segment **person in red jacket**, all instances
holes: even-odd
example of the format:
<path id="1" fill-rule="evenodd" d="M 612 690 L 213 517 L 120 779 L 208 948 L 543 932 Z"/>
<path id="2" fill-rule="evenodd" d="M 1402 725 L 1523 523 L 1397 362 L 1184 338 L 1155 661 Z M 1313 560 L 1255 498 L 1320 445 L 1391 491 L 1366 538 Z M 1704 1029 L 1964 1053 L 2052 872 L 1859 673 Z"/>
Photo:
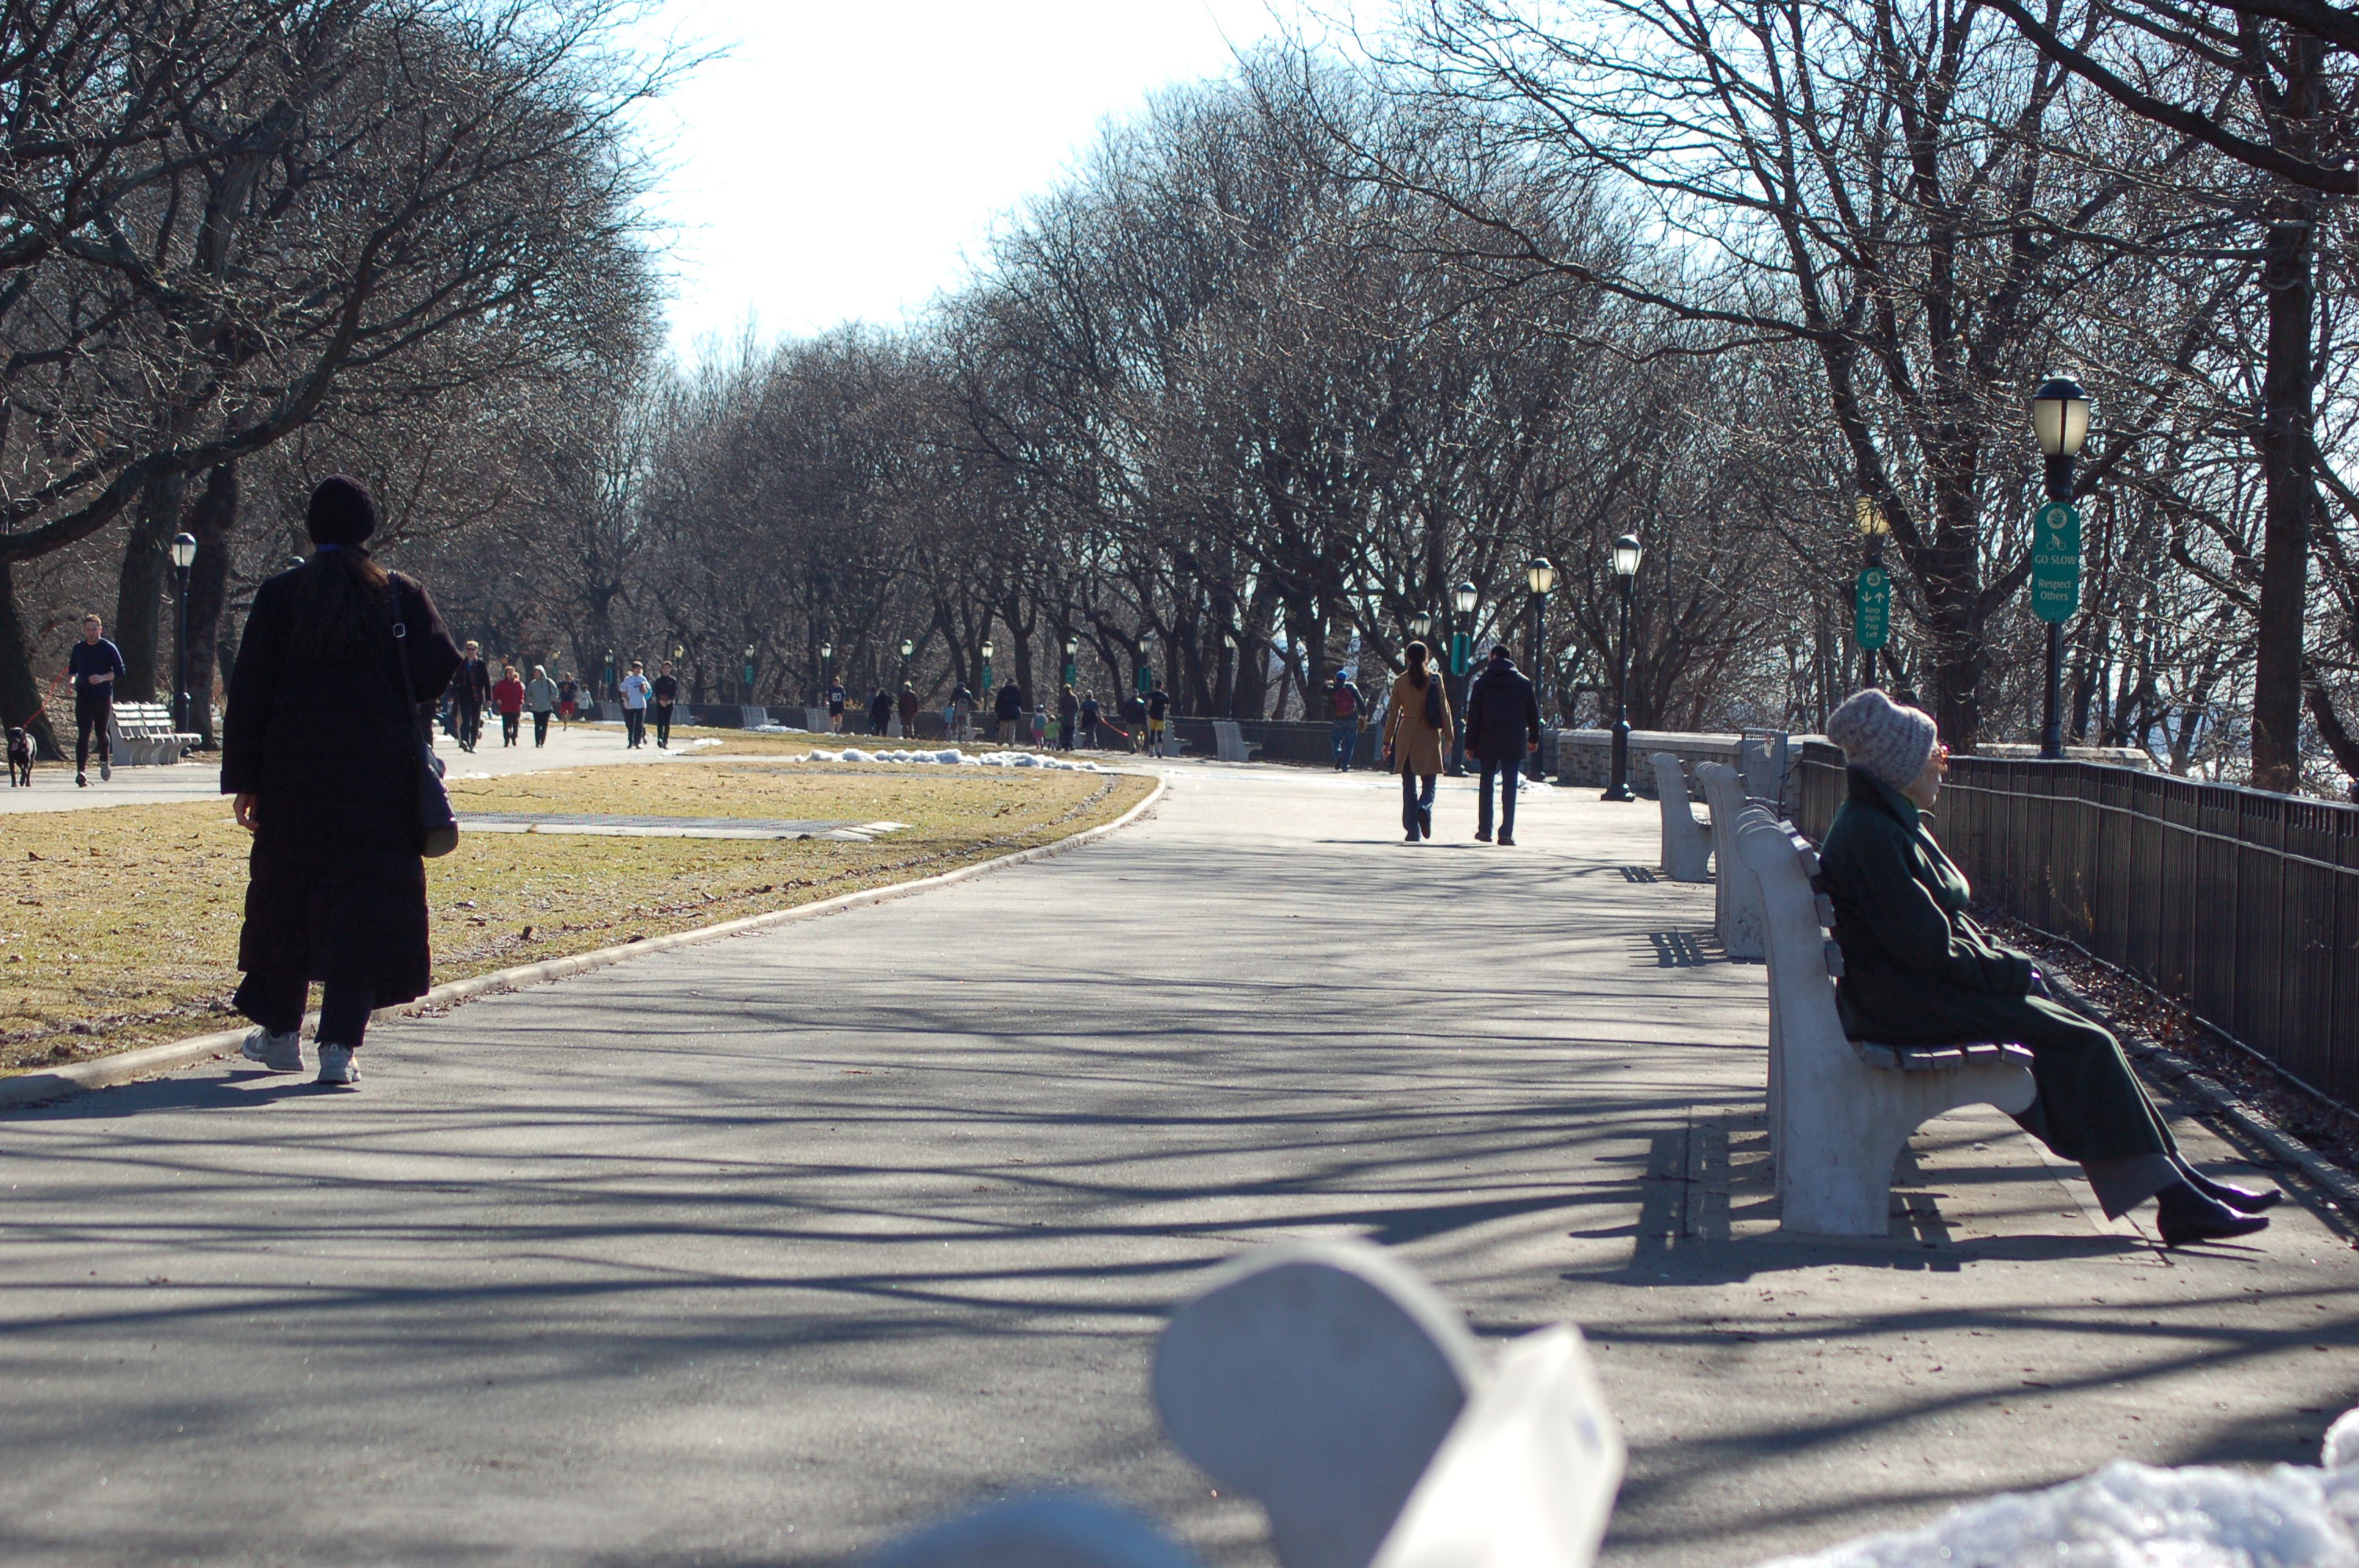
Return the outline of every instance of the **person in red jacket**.
<path id="1" fill-rule="evenodd" d="M 521 715 L 526 697 L 526 689 L 514 665 L 503 665 L 503 677 L 491 688 L 493 703 L 501 719 L 503 747 L 518 745 Z"/>

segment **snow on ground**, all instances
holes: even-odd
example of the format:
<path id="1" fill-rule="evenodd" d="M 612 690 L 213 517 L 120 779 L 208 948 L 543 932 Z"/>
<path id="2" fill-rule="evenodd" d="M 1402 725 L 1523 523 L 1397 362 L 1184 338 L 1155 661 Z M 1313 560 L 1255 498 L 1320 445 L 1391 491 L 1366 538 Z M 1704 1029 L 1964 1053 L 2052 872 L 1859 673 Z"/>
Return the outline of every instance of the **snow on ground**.
<path id="1" fill-rule="evenodd" d="M 1764 1568 L 2359 1568 L 2359 1411 L 2343 1416 L 2327 1435 L 2321 1469 L 2280 1465 L 2262 1473 L 2196 1465 L 2171 1470 L 2119 1460 L 2080 1480 L 2036 1493 L 2006 1494 L 1960 1507 L 1923 1529 L 1882 1533 Z"/>
<path id="2" fill-rule="evenodd" d="M 840 752 L 815 750 L 808 754 L 808 760 L 821 762 L 853 762 L 961 766 L 967 765 L 1039 768 L 1057 771 L 1106 772 L 1094 762 L 1026 752 L 998 752 L 970 755 L 954 748 L 937 751 L 891 751 L 873 752 L 857 748 L 847 748 Z"/>

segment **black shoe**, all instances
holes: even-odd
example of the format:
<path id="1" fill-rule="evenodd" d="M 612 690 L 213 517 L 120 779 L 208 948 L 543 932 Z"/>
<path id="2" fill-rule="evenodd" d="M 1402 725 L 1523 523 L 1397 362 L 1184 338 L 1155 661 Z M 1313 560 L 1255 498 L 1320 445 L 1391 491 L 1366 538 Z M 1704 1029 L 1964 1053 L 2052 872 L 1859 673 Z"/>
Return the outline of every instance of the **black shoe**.
<path id="1" fill-rule="evenodd" d="M 1419 834 L 1417 829 L 1411 828 L 1406 832 L 1405 841 L 1411 843 L 1416 843 L 1419 841 Z"/>
<path id="2" fill-rule="evenodd" d="M 1510 835 L 1502 833 L 1496 840 L 1499 847 L 1515 847 L 1515 841 Z"/>
<path id="3" fill-rule="evenodd" d="M 2182 1182 L 2158 1194 L 2158 1231 L 2165 1247 L 2173 1249 L 2195 1243 L 2251 1235 L 2267 1227 L 2269 1221 L 2265 1216 L 2243 1215 L 2202 1195 L 2191 1185 Z"/>
<path id="4" fill-rule="evenodd" d="M 85 774 L 78 772 L 75 782 L 79 787 L 88 787 L 88 780 Z"/>
<path id="5" fill-rule="evenodd" d="M 1488 829 L 1479 829 L 1475 836 L 1478 840 L 1488 843 L 1492 841 L 1493 835 Z"/>
<path id="6" fill-rule="evenodd" d="M 1421 811 L 1419 827 L 1422 838 L 1429 840 L 1432 838 L 1432 822 L 1430 811 Z"/>
<path id="7" fill-rule="evenodd" d="M 2256 1191 L 2212 1180 L 2190 1168 L 2182 1168 L 2188 1182 L 2198 1193 L 2218 1204 L 2240 1214 L 2256 1215 L 2276 1206 L 2284 1199 L 2282 1191 L 2273 1188 Z"/>

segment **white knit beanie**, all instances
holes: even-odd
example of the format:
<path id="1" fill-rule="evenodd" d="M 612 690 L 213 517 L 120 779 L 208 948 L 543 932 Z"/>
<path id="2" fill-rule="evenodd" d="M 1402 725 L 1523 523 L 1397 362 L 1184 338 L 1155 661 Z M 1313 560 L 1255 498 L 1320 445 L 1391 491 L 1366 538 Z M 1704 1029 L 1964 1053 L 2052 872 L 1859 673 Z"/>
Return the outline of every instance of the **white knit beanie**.
<path id="1" fill-rule="evenodd" d="M 1920 709 L 1894 703 L 1884 691 L 1872 687 L 1862 690 L 1839 706 L 1827 720 L 1827 735 L 1844 750 L 1848 764 L 1863 769 L 1895 790 L 1903 790 L 1919 775 L 1939 738 L 1935 719 Z"/>

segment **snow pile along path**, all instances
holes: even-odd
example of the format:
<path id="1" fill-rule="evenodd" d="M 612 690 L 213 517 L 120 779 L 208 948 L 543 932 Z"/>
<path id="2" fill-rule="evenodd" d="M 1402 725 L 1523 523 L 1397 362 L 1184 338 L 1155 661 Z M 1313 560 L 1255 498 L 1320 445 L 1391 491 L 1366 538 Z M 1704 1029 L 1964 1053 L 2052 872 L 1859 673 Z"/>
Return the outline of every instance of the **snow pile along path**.
<path id="1" fill-rule="evenodd" d="M 847 748 L 840 752 L 815 750 L 807 754 L 808 761 L 824 762 L 1032 767 L 1052 770 L 1100 773 L 1108 771 L 1095 763 L 1033 752 L 1000 752 L 971 755 L 955 749 L 919 752 L 897 751 L 873 752 L 857 748 Z"/>
<path id="2" fill-rule="evenodd" d="M 2199 1466 L 2171 1469 L 2118 1460 L 2080 1480 L 2040 1492 L 2004 1495 L 1959 1508 L 1925 1528 L 1873 1536 L 1764 1568 L 2359 1568 L 2359 1411 L 2343 1416 L 2326 1436 L 2323 1469 L 2280 1465 L 2262 1473 Z"/>

